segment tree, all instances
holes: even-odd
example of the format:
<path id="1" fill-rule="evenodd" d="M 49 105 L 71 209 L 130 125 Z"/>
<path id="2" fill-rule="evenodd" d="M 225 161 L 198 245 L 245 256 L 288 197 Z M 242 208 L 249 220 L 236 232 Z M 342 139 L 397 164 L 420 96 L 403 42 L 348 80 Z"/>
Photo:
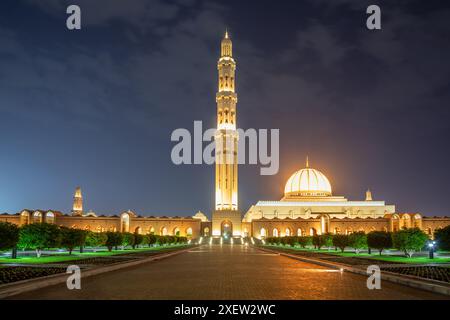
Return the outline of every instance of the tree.
<path id="1" fill-rule="evenodd" d="M 333 235 L 329 233 L 326 233 L 320 236 L 323 238 L 323 246 L 328 247 L 329 250 L 333 245 Z"/>
<path id="2" fill-rule="evenodd" d="M 386 249 L 391 248 L 393 244 L 392 243 L 392 237 L 391 233 L 383 231 L 373 231 L 367 234 L 367 242 L 369 247 L 372 248 L 376 249 L 379 251 L 379 255 L 381 255 L 383 250 Z"/>
<path id="3" fill-rule="evenodd" d="M 157 242 L 159 246 L 163 246 L 166 242 L 166 237 L 164 236 L 158 236 L 157 238 Z"/>
<path id="4" fill-rule="evenodd" d="M 61 236 L 61 246 L 62 246 L 68 250 L 70 255 L 71 255 L 74 248 L 79 246 L 80 247 L 84 245 L 86 240 L 86 231 L 79 229 L 63 227 L 60 228 Z"/>
<path id="5" fill-rule="evenodd" d="M 348 245 L 349 247 L 349 236 L 347 235 L 341 234 L 338 234 L 334 235 L 332 240 L 333 244 L 336 248 L 338 248 L 343 252 Z"/>
<path id="6" fill-rule="evenodd" d="M 325 243 L 325 238 L 321 235 L 317 235 L 317 234 L 313 236 L 312 241 L 313 244 L 315 248 L 319 250 L 323 247 Z"/>
<path id="7" fill-rule="evenodd" d="M 135 239 L 133 234 L 128 232 L 124 232 L 122 235 L 122 242 L 121 244 L 123 247 L 132 246 L 134 247 L 135 245 L 134 243 Z"/>
<path id="8" fill-rule="evenodd" d="M 117 232 L 107 232 L 106 235 L 107 235 L 107 239 L 105 245 L 107 246 L 108 250 L 108 251 L 112 251 L 112 248 L 121 245 L 123 240 L 123 236 L 121 233 Z"/>
<path id="9" fill-rule="evenodd" d="M 178 243 L 182 243 L 184 244 L 188 242 L 188 238 L 186 237 L 178 237 Z"/>
<path id="10" fill-rule="evenodd" d="M 136 233 L 132 236 L 134 236 L 133 249 L 135 249 L 135 247 L 140 245 L 144 240 L 144 236 L 140 234 Z"/>
<path id="11" fill-rule="evenodd" d="M 418 228 L 411 229 L 406 229 L 397 231 L 392 234 L 393 246 L 397 249 L 403 251 L 407 257 L 411 258 L 416 251 L 420 251 L 425 245 L 428 240 L 428 236 L 424 232 Z"/>
<path id="12" fill-rule="evenodd" d="M 291 237 L 287 237 L 287 242 L 291 247 L 295 247 L 296 244 L 297 246 L 298 242 L 298 237 L 294 236 L 289 236 Z"/>
<path id="13" fill-rule="evenodd" d="M 13 251 L 12 258 L 16 258 L 16 253 L 17 245 L 19 241 L 19 228 L 17 225 L 7 222 L 0 222 L 0 251 L 3 250 L 13 249 Z"/>
<path id="14" fill-rule="evenodd" d="M 148 246 L 149 244 L 149 248 L 150 247 L 157 243 L 157 238 L 153 233 L 146 235 Z"/>
<path id="15" fill-rule="evenodd" d="M 439 248 L 439 249 L 444 250 L 450 250 L 450 226 L 446 226 L 445 228 L 439 229 L 434 232 L 434 238 L 436 241 Z"/>
<path id="16" fill-rule="evenodd" d="M 367 235 L 364 233 L 366 232 L 354 232 L 348 236 L 349 238 L 349 246 L 355 249 L 356 254 L 359 254 L 360 250 L 364 248 L 367 248 Z"/>
<path id="17" fill-rule="evenodd" d="M 103 246 L 105 245 L 107 240 L 107 236 L 106 233 L 102 232 L 101 233 L 97 233 L 90 231 L 87 233 L 86 240 L 86 245 L 90 247 L 92 247 L 94 252 L 96 251 L 96 247 Z"/>
<path id="18" fill-rule="evenodd" d="M 173 236 L 168 235 L 164 237 L 166 237 L 166 243 L 171 244 L 173 244 L 175 240 Z"/>
<path id="19" fill-rule="evenodd" d="M 298 244 L 303 248 L 307 248 L 305 247 L 312 244 L 312 237 L 308 236 L 300 236 L 302 237 L 298 237 Z"/>
<path id="20" fill-rule="evenodd" d="M 35 249 L 37 257 L 40 258 L 42 249 L 47 248 L 56 247 L 60 246 L 61 234 L 59 227 L 53 224 L 43 223 L 34 223 L 23 226 L 20 230 L 20 235 L 19 246 L 26 248 Z"/>

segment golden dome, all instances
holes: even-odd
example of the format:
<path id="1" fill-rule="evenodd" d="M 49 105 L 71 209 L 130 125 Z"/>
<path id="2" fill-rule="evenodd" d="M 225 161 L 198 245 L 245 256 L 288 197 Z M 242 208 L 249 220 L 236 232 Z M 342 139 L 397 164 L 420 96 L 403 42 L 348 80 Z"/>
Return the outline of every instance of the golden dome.
<path id="1" fill-rule="evenodd" d="M 304 197 L 317 196 L 321 197 L 326 196 L 332 196 L 332 191 L 330 183 L 326 176 L 318 170 L 311 168 L 309 168 L 309 164 L 307 159 L 306 168 L 300 170 L 294 173 L 288 180 L 285 186 L 285 196 L 299 196 Z"/>

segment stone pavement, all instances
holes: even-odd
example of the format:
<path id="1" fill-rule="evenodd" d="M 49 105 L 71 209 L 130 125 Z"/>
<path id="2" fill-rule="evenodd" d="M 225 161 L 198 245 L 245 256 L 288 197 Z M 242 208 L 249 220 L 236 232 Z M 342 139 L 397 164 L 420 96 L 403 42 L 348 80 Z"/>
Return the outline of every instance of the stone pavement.
<path id="1" fill-rule="evenodd" d="M 435 299 L 448 299 L 448 297 L 384 281 L 381 290 L 367 290 L 365 276 L 333 270 L 274 254 L 266 253 L 253 248 L 240 245 L 205 245 L 179 255 L 158 261 L 148 263 L 138 266 L 95 276 L 82 280 L 82 289 L 69 291 L 64 284 L 46 288 L 13 297 L 15 299 L 205 299 L 216 299 L 220 300 L 243 299 L 259 300 L 266 299 Z"/>

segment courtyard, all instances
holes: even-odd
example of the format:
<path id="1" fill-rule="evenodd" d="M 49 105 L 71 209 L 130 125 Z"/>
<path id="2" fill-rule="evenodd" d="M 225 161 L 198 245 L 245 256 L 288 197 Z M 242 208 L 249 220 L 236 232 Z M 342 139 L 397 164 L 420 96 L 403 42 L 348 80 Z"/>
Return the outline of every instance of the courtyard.
<path id="1" fill-rule="evenodd" d="M 444 296 L 384 281 L 381 290 L 369 290 L 366 286 L 366 277 L 359 275 L 319 266 L 271 253 L 264 252 L 250 246 L 236 245 L 204 245 L 172 257 L 143 264 L 139 266 L 116 271 L 82 279 L 81 290 L 68 290 L 65 284 L 45 288 L 13 297 L 13 299 L 167 299 L 207 299 L 227 300 L 238 299 L 263 300 L 268 299 L 292 299 L 296 300 L 307 299 L 402 299 L 406 300 L 417 299 L 448 299 Z"/>

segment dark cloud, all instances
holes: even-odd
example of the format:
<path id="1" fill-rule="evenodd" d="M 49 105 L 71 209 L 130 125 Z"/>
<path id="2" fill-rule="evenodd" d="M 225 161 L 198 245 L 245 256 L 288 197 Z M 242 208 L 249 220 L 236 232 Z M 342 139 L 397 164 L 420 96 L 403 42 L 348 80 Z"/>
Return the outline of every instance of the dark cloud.
<path id="1" fill-rule="evenodd" d="M 19 210 L 22 206 L 55 204 L 56 209 L 67 210 L 73 185 L 85 184 L 94 210 L 109 212 L 131 208 L 142 212 L 191 213 L 198 209 L 210 212 L 212 205 L 213 169 L 209 167 L 175 167 L 170 162 L 170 132 L 177 127 L 190 127 L 195 119 L 214 126 L 215 109 L 216 65 L 219 41 L 226 26 L 231 29 L 238 66 L 239 124 L 244 127 L 281 129 L 281 172 L 275 177 L 259 177 L 256 168 L 242 167 L 240 176 L 241 208 L 245 211 L 250 204 L 262 199 L 278 199 L 288 175 L 303 165 L 306 154 L 310 154 L 313 164 L 330 176 L 336 192 L 360 199 L 369 185 L 377 197 L 399 205 L 400 210 L 421 211 L 426 214 L 441 214 L 443 192 L 427 194 L 429 184 L 436 190 L 448 190 L 449 173 L 442 170 L 450 157 L 442 146 L 449 131 L 449 43 L 448 6 L 427 7 L 423 12 L 418 11 L 416 2 L 381 3 L 383 15 L 383 31 L 371 32 L 365 28 L 365 3 L 358 1 L 304 1 L 287 8 L 264 1 L 256 12 L 253 5 L 237 2 L 137 0 L 129 1 L 70 1 L 82 7 L 83 30 L 73 34 L 64 28 L 66 1 L 40 1 L 26 0 L 18 11 L 27 15 L 30 27 L 38 24 L 41 28 L 25 29 L 12 22 L 0 22 L 0 89 L 0 112 L 9 122 L 1 132 L 11 158 L 3 160 L 20 164 L 31 177 L 38 171 L 49 190 L 66 190 L 55 195 L 42 191 L 10 203 L 4 210 Z M 0 175 L 0 179 L 12 181 L 12 190 L 21 190 L 16 168 Z M 36 147 L 42 158 L 32 165 L 21 157 Z M 14 132 L 19 123 L 28 128 L 41 127 L 36 135 Z M 410 177 L 423 169 L 425 159 L 432 166 L 427 176 Z M 53 153 L 66 155 L 69 160 L 54 160 Z"/>

